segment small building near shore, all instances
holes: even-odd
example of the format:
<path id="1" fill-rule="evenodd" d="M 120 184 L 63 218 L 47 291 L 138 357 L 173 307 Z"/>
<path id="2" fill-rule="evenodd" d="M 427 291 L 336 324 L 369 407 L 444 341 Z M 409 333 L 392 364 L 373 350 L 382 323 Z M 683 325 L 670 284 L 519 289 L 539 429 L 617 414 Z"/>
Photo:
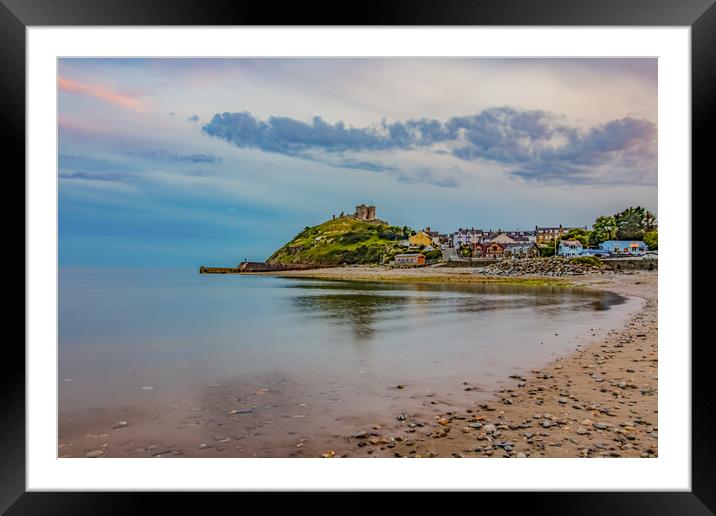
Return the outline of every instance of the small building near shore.
<path id="1" fill-rule="evenodd" d="M 561 256 L 578 256 L 582 254 L 583 250 L 583 246 L 581 242 L 577 240 L 561 240 L 559 244 L 558 254 Z"/>
<path id="2" fill-rule="evenodd" d="M 599 248 L 613 255 L 623 255 L 627 256 L 634 255 L 642 255 L 646 253 L 647 248 L 646 244 L 642 241 L 618 240 L 609 240 L 600 244 Z"/>
<path id="3" fill-rule="evenodd" d="M 505 233 L 500 233 L 494 237 L 489 239 L 488 242 L 495 242 L 501 244 L 511 244 L 516 243 L 516 240 L 515 240 L 511 237 Z"/>
<path id="4" fill-rule="evenodd" d="M 449 236 L 449 241 L 454 248 L 459 249 L 462 245 L 466 245 L 470 246 L 483 240 L 484 231 L 480 229 L 465 229 L 461 228 Z"/>
<path id="5" fill-rule="evenodd" d="M 427 227 L 422 231 L 426 234 L 431 238 L 432 242 L 432 244 L 436 246 L 440 244 L 440 235 L 438 231 L 432 231 L 430 227 Z"/>
<path id="6" fill-rule="evenodd" d="M 503 244 L 504 250 L 503 254 L 505 258 L 510 258 L 514 259 L 523 258 L 531 258 L 538 257 L 540 254 L 539 247 L 533 242 L 519 242 Z"/>
<path id="7" fill-rule="evenodd" d="M 395 256 L 395 265 L 425 265 L 425 255 L 418 253 L 411 253 L 409 254 L 399 254 Z"/>
<path id="8" fill-rule="evenodd" d="M 487 258 L 500 259 L 504 257 L 505 245 L 507 244 L 501 244 L 497 242 L 487 242 L 482 244 L 482 250 L 481 257 Z"/>
<path id="9" fill-rule="evenodd" d="M 433 240 L 431 236 L 425 231 L 420 230 L 416 234 L 409 237 L 409 245 L 417 247 L 427 246 L 433 244 Z"/>
<path id="10" fill-rule="evenodd" d="M 581 229 L 588 230 L 587 226 L 581 227 L 565 227 L 560 224 L 559 227 L 540 227 L 536 226 L 534 232 L 535 236 L 535 240 L 538 245 L 546 245 L 574 229 Z"/>

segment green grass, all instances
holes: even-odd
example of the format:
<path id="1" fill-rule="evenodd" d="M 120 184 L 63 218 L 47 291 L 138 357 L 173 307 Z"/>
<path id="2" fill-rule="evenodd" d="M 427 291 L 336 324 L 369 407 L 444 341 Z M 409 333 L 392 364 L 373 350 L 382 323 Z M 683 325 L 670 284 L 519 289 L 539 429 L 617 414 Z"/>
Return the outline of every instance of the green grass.
<path id="1" fill-rule="evenodd" d="M 275 252 L 268 258 L 267 263 L 282 264 L 296 263 L 322 265 L 361 264 L 370 264 L 379 263 L 383 257 L 392 253 L 400 240 L 405 239 L 402 228 L 376 223 L 360 221 L 350 217 L 339 217 L 313 227 L 307 227 L 290 241 Z"/>
<path id="2" fill-rule="evenodd" d="M 580 256 L 582 257 L 569 258 L 572 263 L 595 266 L 596 267 L 603 267 L 604 263 L 597 257 L 593 256 Z"/>

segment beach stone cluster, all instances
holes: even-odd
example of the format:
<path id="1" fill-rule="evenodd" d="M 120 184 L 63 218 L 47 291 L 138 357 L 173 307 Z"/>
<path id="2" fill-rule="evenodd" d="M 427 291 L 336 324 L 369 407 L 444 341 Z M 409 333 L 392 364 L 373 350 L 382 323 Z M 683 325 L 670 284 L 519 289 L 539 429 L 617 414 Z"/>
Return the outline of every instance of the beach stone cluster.
<path id="1" fill-rule="evenodd" d="M 485 274 L 496 275 L 528 275 L 551 276 L 567 276 L 591 274 L 600 274 L 611 270 L 606 265 L 598 266 L 587 263 L 582 263 L 558 256 L 552 256 L 554 257 L 527 259 L 503 260 L 488 266 L 478 269 L 477 272 Z"/>

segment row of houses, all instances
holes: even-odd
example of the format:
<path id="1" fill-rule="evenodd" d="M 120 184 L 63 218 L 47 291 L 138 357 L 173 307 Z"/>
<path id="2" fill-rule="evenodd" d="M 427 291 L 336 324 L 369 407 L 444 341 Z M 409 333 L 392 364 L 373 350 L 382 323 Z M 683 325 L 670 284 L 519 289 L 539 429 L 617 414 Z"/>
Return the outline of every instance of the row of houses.
<path id="1" fill-rule="evenodd" d="M 560 225 L 557 227 L 543 227 L 535 226 L 534 230 L 501 231 L 502 229 L 485 231 L 481 229 L 469 228 L 461 228 L 447 237 L 443 243 L 451 247 L 459 248 L 463 245 L 471 245 L 484 242 L 495 241 L 500 238 L 504 239 L 509 238 L 505 243 L 525 242 L 532 242 L 538 245 L 544 245 L 555 240 L 574 229 L 581 229 L 588 230 L 587 226 L 579 227 L 568 227 Z"/>
<path id="2" fill-rule="evenodd" d="M 421 247 L 430 246 L 436 248 L 471 248 L 473 256 L 492 257 L 506 255 L 522 255 L 526 256 L 539 255 L 539 247 L 562 236 L 572 229 L 587 229 L 586 226 L 581 228 L 560 226 L 556 227 L 535 227 L 534 231 L 528 230 L 504 231 L 500 229 L 496 231 L 471 228 L 461 228 L 451 234 L 442 234 L 427 227 L 409 238 L 407 243 L 412 247 Z"/>
<path id="3" fill-rule="evenodd" d="M 531 237 L 530 232 L 522 231 L 499 232 L 475 230 L 461 230 L 449 236 L 441 234 L 427 227 L 413 235 L 405 242 L 409 247 L 426 251 L 451 247 L 462 248 L 469 247 L 472 257 L 498 259 L 510 257 L 516 258 L 540 256 L 539 248 Z M 396 264 L 408 264 L 417 265 L 420 259 L 416 253 L 409 253 L 396 256 Z"/>
<path id="4" fill-rule="evenodd" d="M 429 251 L 436 249 L 453 248 L 463 250 L 467 248 L 473 258 L 497 259 L 514 258 L 528 258 L 541 256 L 540 247 L 555 241 L 572 230 L 581 229 L 588 230 L 587 226 L 579 227 L 568 227 L 561 225 L 555 227 L 542 227 L 536 226 L 534 230 L 498 231 L 470 228 L 461 228 L 451 234 L 442 234 L 427 227 L 411 236 L 403 243 L 416 250 Z M 579 240 L 570 239 L 561 241 L 554 254 L 571 257 L 580 256 L 622 256 L 641 255 L 646 254 L 647 248 L 643 241 L 622 241 L 614 240 L 603 242 L 596 250 L 583 246 Z M 407 253 L 396 257 L 396 264 L 411 265 L 419 265 L 425 263 L 425 257 L 419 253 Z"/>

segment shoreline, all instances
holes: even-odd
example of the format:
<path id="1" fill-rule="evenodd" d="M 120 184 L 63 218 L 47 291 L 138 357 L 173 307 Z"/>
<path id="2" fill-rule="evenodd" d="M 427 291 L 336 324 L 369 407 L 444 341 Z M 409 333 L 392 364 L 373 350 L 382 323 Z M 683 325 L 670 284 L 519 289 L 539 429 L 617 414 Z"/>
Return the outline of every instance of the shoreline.
<path id="1" fill-rule="evenodd" d="M 350 267 L 338 267 L 256 273 L 251 273 L 246 275 L 337 281 L 354 281 L 377 282 L 440 283 L 445 282 L 467 284 L 504 284 L 544 286 L 571 286 L 567 276 L 517 276 L 478 274 L 475 267 L 455 267 L 451 268 L 439 267 L 403 268 L 389 269 L 384 267 L 354 266 Z"/>
<path id="2" fill-rule="evenodd" d="M 576 350 L 564 355 L 538 370 L 508 378 L 503 389 L 475 394 L 477 399 L 470 408 L 439 409 L 440 403 L 429 407 L 421 414 L 399 414 L 390 422 L 382 422 L 349 435 L 337 435 L 328 443 L 303 439 L 296 445 L 296 452 L 282 456 L 305 457 L 581 457 L 619 456 L 624 457 L 656 456 L 658 439 L 657 408 L 657 272 L 608 273 L 557 277 L 523 276 L 488 276 L 476 274 L 474 268 L 387 269 L 370 267 L 336 268 L 273 272 L 260 275 L 343 281 L 389 281 L 475 283 L 501 283 L 574 287 L 602 290 L 643 299 L 642 307 L 629 317 L 624 328 L 612 328 L 604 339 L 581 343 Z M 113 410 L 78 417 L 77 430 L 88 431 L 83 437 L 71 432 L 60 439 L 58 455 L 64 457 L 102 456 L 106 457 L 151 456 L 171 457 L 250 456 L 251 443 L 241 438 L 243 453 L 231 452 L 228 442 L 240 437 L 218 434 L 223 439 L 196 447 L 196 434 L 186 435 L 186 442 L 162 443 L 157 429 L 143 435 L 159 416 L 146 409 L 127 407 L 122 410 L 130 421 L 129 428 L 111 428 L 121 417 Z M 189 430 L 179 418 L 172 423 Z M 161 417 L 166 421 L 173 418 L 167 413 Z"/>
<path id="3" fill-rule="evenodd" d="M 658 277 L 657 272 L 637 272 L 576 276 L 566 276 L 565 286 L 595 289 L 641 298 L 643 303 L 640 309 L 627 320 L 624 328 L 612 328 L 605 338 L 592 341 L 524 376 L 513 375 L 510 379 L 514 385 L 501 390 L 491 401 L 463 411 L 442 411 L 428 425 L 408 415 L 389 437 L 378 428 L 356 444 L 370 456 L 395 457 L 512 457 L 516 458 L 539 457 L 658 457 L 658 330 L 657 321 L 658 299 Z M 476 278 L 463 281 L 480 282 L 487 279 L 473 273 Z M 376 279 L 360 273 L 353 279 Z M 330 449 L 325 455 L 333 456 Z M 358 456 L 351 453 L 342 456 Z"/>

